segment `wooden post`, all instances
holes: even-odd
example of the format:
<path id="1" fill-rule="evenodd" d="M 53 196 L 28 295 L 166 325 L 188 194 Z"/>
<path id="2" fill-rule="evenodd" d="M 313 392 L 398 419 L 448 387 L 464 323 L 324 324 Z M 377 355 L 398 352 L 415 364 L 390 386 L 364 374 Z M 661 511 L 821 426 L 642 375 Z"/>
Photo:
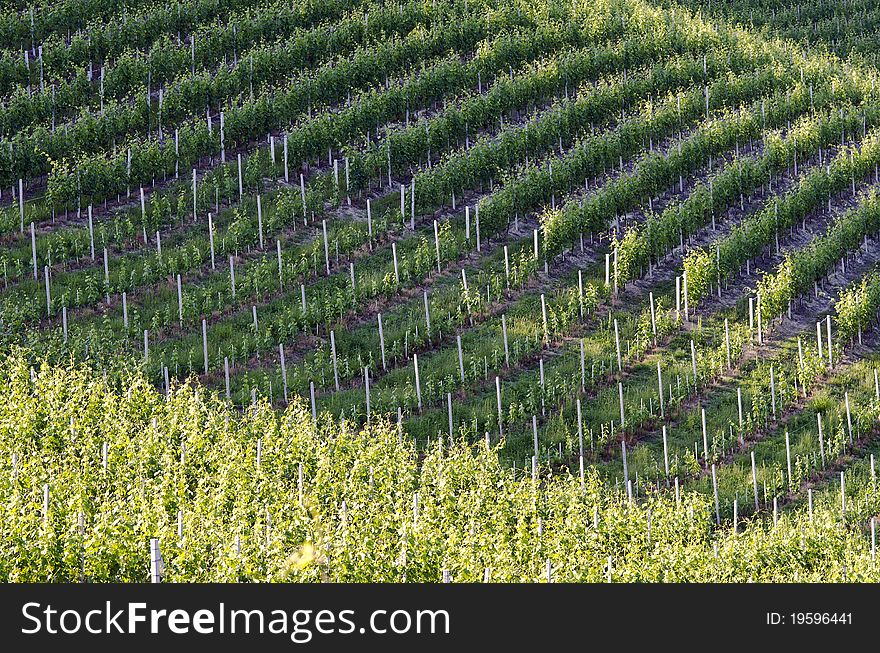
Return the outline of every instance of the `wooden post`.
<path id="1" fill-rule="evenodd" d="M 289 183 L 289 177 L 288 154 L 288 137 L 287 133 L 283 133 L 283 155 L 284 177 L 285 183 Z"/>
<path id="2" fill-rule="evenodd" d="M 49 270 L 48 266 L 44 266 L 45 289 L 46 299 L 47 316 L 51 316 L 51 298 L 50 287 Z"/>
<path id="3" fill-rule="evenodd" d="M 288 385 L 286 367 L 284 349 L 283 344 L 279 342 L 279 351 L 281 372 L 282 376 L 283 388 L 283 393 L 285 404 L 288 400 Z"/>
<path id="4" fill-rule="evenodd" d="M 828 368 L 829 366 L 829 370 L 833 369 L 833 350 L 831 330 L 831 318 L 830 314 L 826 316 L 827 334 Z"/>
<path id="5" fill-rule="evenodd" d="M 687 273 L 685 271 L 682 276 L 682 290 L 684 309 L 684 317 L 686 322 L 689 321 L 688 291 Z"/>
<path id="6" fill-rule="evenodd" d="M 739 385 L 737 389 L 738 421 L 739 419 L 739 437 L 740 445 L 744 444 L 744 436 L 743 431 L 744 421 L 742 401 L 742 393 L 741 388 Z"/>
<path id="7" fill-rule="evenodd" d="M 452 401 L 451 392 L 447 392 L 448 423 L 450 442 L 450 447 L 452 443 L 453 433 L 453 420 Z"/>
<path id="8" fill-rule="evenodd" d="M 532 415 L 532 426 L 533 434 L 534 454 L 536 460 L 539 456 L 538 437 L 537 420 L 536 415 Z"/>
<path id="9" fill-rule="evenodd" d="M 508 340 L 506 322 L 506 315 L 502 314 L 501 318 L 505 357 L 505 363 L 508 368 L 510 366 Z"/>
<path id="10" fill-rule="evenodd" d="M 307 310 L 306 299 L 306 295 L 305 288 L 304 284 L 301 284 L 301 309 L 304 316 Z"/>
<path id="11" fill-rule="evenodd" d="M 150 573 L 151 583 L 160 583 L 162 579 L 162 567 L 163 569 L 162 558 L 158 538 L 151 538 L 150 543 Z"/>
<path id="12" fill-rule="evenodd" d="M 475 204 L 475 226 L 476 248 L 478 253 L 481 252 L 480 224 L 479 213 L 479 204 Z"/>
<path id="13" fill-rule="evenodd" d="M 662 427 L 663 450 L 664 454 L 664 464 L 665 476 L 667 480 L 667 484 L 668 486 L 669 472 L 668 446 L 667 444 L 667 428 L 665 424 Z"/>
<path id="14" fill-rule="evenodd" d="M 702 431 L 704 450 L 704 461 L 708 464 L 709 461 L 708 456 L 708 445 L 707 430 L 706 421 L 705 408 L 701 407 L 701 421 Z"/>
<path id="15" fill-rule="evenodd" d="M 417 395 L 418 409 L 420 412 L 422 409 L 422 402 L 420 380 L 417 354 L 414 354 L 413 357 L 414 361 L 415 381 Z"/>
<path id="16" fill-rule="evenodd" d="M 283 276 L 283 272 L 282 251 L 280 239 L 276 239 L 276 243 L 277 259 L 278 268 L 279 288 L 284 291 Z"/>
<path id="17" fill-rule="evenodd" d="M 651 291 L 649 294 L 650 309 L 651 317 L 652 333 L 654 337 L 655 345 L 656 345 L 657 332 L 656 317 L 655 305 L 653 292 Z"/>
<path id="18" fill-rule="evenodd" d="M 24 199 L 23 180 L 21 177 L 18 181 L 18 194 L 20 213 L 20 230 L 23 234 L 24 230 Z M 10 153 L 11 155 L 11 148 Z"/>
<path id="19" fill-rule="evenodd" d="M 692 338 L 690 341 L 691 355 L 692 365 L 692 369 L 694 377 L 695 390 L 698 383 L 697 369 L 697 365 L 695 347 L 694 341 Z"/>
<path id="20" fill-rule="evenodd" d="M 433 225 L 435 241 L 435 248 L 438 274 L 441 274 L 441 260 L 438 229 L 438 224 L 437 220 L 433 220 Z"/>
<path id="21" fill-rule="evenodd" d="M 618 382 L 619 398 L 620 417 L 620 421 L 621 431 L 624 431 L 625 427 L 624 402 L 623 389 L 622 382 Z"/>
<path id="22" fill-rule="evenodd" d="M 774 367 L 772 364 L 770 367 L 771 399 L 771 402 L 773 419 L 776 420 L 777 416 L 776 411 L 776 401 L 775 384 Z"/>
<path id="23" fill-rule="evenodd" d="M 625 437 L 621 441 L 622 461 L 623 465 L 624 481 L 625 486 L 629 489 L 629 481 L 628 470 L 627 457 Z"/>
<path id="24" fill-rule="evenodd" d="M 817 413 L 818 432 L 819 438 L 820 450 L 822 462 L 823 470 L 825 467 L 825 455 L 824 448 L 823 427 L 821 413 Z"/>
<path id="25" fill-rule="evenodd" d="M 229 260 L 230 278 L 232 297 L 234 301 L 236 294 L 236 289 L 235 280 L 234 267 L 233 256 L 229 254 Z"/>
<path id="26" fill-rule="evenodd" d="M 845 392 L 845 403 L 847 423 L 848 433 L 848 437 L 850 445 L 854 444 L 853 443 L 853 434 L 851 414 L 848 392 Z"/>
<path id="27" fill-rule="evenodd" d="M 62 306 L 62 316 L 63 336 L 63 340 L 66 344 L 68 340 L 68 331 L 67 314 L 67 310 L 66 306 Z"/>
<path id="28" fill-rule="evenodd" d="M 30 231 L 32 251 L 32 255 L 33 271 L 34 279 L 37 281 L 38 277 L 37 254 L 36 249 L 35 228 L 33 220 L 30 224 Z"/>
<path id="29" fill-rule="evenodd" d="M 751 468 L 753 485 L 753 489 L 755 510 L 757 513 L 759 510 L 759 497 L 757 480 L 756 471 L 756 466 L 754 450 L 750 452 Z"/>
<path id="30" fill-rule="evenodd" d="M 371 411 L 370 390 L 369 367 L 364 365 L 365 402 L 366 402 L 366 423 L 368 430 L 371 424 Z M 347 163 L 348 161 L 346 158 L 346 173 L 348 170 Z"/>
<path id="31" fill-rule="evenodd" d="M 394 269 L 395 276 L 395 280 L 398 285 L 400 284 L 400 280 L 398 266 L 397 252 L 396 247 L 396 243 L 392 242 L 392 249 Z"/>
<path id="32" fill-rule="evenodd" d="M 197 220 L 197 173 L 195 167 L 192 170 L 192 180 L 193 202 L 193 222 L 195 223 Z"/>
<path id="33" fill-rule="evenodd" d="M 550 341 L 549 334 L 547 313 L 545 295 L 543 292 L 540 297 L 541 298 L 542 316 L 544 343 L 548 345 Z"/>
<path id="34" fill-rule="evenodd" d="M 660 412 L 661 414 L 661 419 L 665 419 L 664 400 L 663 387 L 661 365 L 659 358 L 657 364 L 658 390 Z"/>
<path id="35" fill-rule="evenodd" d="M 212 219 L 212 215 L 209 211 L 208 216 L 208 223 L 209 239 L 211 259 L 211 266 L 212 270 L 216 270 L 215 263 L 214 234 L 213 223 Z"/>
<path id="36" fill-rule="evenodd" d="M 92 205 L 89 205 L 87 209 L 88 217 L 88 223 L 90 242 L 90 250 L 91 260 L 94 261 L 96 257 L 95 256 L 95 250 L 94 231 L 93 226 Z"/>
<path id="37" fill-rule="evenodd" d="M 501 391 L 501 386 L 500 379 L 497 375 L 495 379 L 496 389 L 497 409 L 498 413 L 499 437 L 503 437 L 503 425 L 502 414 Z"/>
<path id="38" fill-rule="evenodd" d="M 258 194 L 256 198 L 257 207 L 258 227 L 259 246 L 260 250 L 264 250 L 264 243 L 263 226 L 262 217 L 261 196 Z"/>
<path id="39" fill-rule="evenodd" d="M 326 273 L 329 277 L 330 274 L 329 255 L 329 247 L 327 230 L 326 219 L 322 219 L 323 243 L 324 244 L 325 262 Z"/>
<path id="40" fill-rule="evenodd" d="M 366 205 L 368 228 L 368 232 L 369 248 L 372 252 L 373 244 L 372 221 L 371 204 L 371 200 L 368 198 L 366 201 Z"/>
<path id="41" fill-rule="evenodd" d="M 127 330 L 129 326 L 128 312 L 127 307 L 127 293 L 123 292 L 122 296 L 123 302 L 123 314 L 124 328 Z"/>
<path id="42" fill-rule="evenodd" d="M 880 403 L 880 378 L 878 378 L 878 371 L 875 367 L 873 371 L 874 377 L 875 395 L 875 399 Z"/>
<path id="43" fill-rule="evenodd" d="M 426 323 L 426 331 L 429 337 L 430 337 L 431 326 L 428 296 L 427 289 L 423 290 L 424 307 Z"/>
<path id="44" fill-rule="evenodd" d="M 227 400 L 231 399 L 230 386 L 230 373 L 229 362 L 228 357 L 224 356 L 224 365 L 225 387 L 225 395 Z"/>
<path id="45" fill-rule="evenodd" d="M 331 357 L 333 368 L 335 386 L 335 390 L 338 392 L 340 388 L 338 374 L 337 356 L 336 349 L 335 338 L 335 334 L 334 330 L 330 330 L 331 353 Z"/>
<path id="46" fill-rule="evenodd" d="M 243 200 L 243 184 L 242 167 L 241 156 L 240 152 L 237 157 L 238 168 L 237 166 L 238 177 L 239 202 Z"/>
<path id="47" fill-rule="evenodd" d="M 315 394 L 315 389 L 314 382 L 310 380 L 310 395 L 312 415 L 314 423 L 317 424 L 317 416 Z"/>

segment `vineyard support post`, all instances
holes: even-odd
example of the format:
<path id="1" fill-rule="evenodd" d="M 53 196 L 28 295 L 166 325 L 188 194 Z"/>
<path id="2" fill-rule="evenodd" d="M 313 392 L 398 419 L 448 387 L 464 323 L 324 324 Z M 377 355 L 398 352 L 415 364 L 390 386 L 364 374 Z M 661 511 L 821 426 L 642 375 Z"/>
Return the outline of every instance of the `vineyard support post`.
<path id="1" fill-rule="evenodd" d="M 279 351 L 281 372 L 282 376 L 283 388 L 283 395 L 285 403 L 289 402 L 288 401 L 288 383 L 284 350 L 283 344 L 279 342 Z"/>
<path id="2" fill-rule="evenodd" d="M 96 257 L 95 256 L 95 248 L 94 231 L 93 224 L 92 205 L 89 205 L 87 209 L 88 219 L 88 224 L 90 244 L 90 252 L 91 260 L 94 261 Z"/>
<path id="3" fill-rule="evenodd" d="M 229 360 L 227 356 L 224 356 L 224 366 L 225 388 L 225 395 L 227 400 L 231 399 L 230 377 L 230 373 Z M 283 357 L 282 362 L 283 364 Z"/>
<path id="4" fill-rule="evenodd" d="M 325 263 L 326 273 L 328 277 L 330 275 L 329 254 L 329 246 L 327 230 L 326 219 L 322 219 L 322 223 L 323 241 L 325 257 Z"/>
<path id="5" fill-rule="evenodd" d="M 378 328 L 380 344 L 381 358 L 382 362 L 383 370 L 387 370 L 385 350 L 384 335 L 383 331 L 382 318 L 382 314 L 378 312 L 377 316 L 378 322 Z"/>
<path id="6" fill-rule="evenodd" d="M 437 270 L 438 274 L 441 274 L 441 260 L 439 239 L 438 228 L 438 224 L 437 220 L 433 220 L 433 226 L 435 242 L 435 247 L 437 266 Z"/>
<path id="7" fill-rule="evenodd" d="M 370 389 L 369 367 L 364 365 L 365 402 L 366 404 L 366 425 L 369 430 L 371 423 L 371 412 Z"/>
<path id="8" fill-rule="evenodd" d="M 212 215 L 209 211 L 208 216 L 208 222 L 209 240 L 211 259 L 211 266 L 212 270 L 216 270 L 215 263 L 214 233 Z"/>
<path id="9" fill-rule="evenodd" d="M 339 382 L 337 356 L 335 340 L 335 332 L 331 328 L 330 334 L 331 352 L 331 356 L 333 368 L 335 388 L 336 392 L 338 392 L 340 388 Z"/>
<path id="10" fill-rule="evenodd" d="M 158 538 L 151 538 L 150 543 L 150 575 L 152 583 L 160 583 L 162 579 L 162 558 Z"/>
<path id="11" fill-rule="evenodd" d="M 426 331 L 429 337 L 430 337 L 431 326 L 428 293 L 426 288 L 423 292 L 424 307 L 426 324 Z"/>
<path id="12" fill-rule="evenodd" d="M 660 413 L 661 419 L 665 419 L 665 406 L 663 390 L 663 386 L 661 366 L 659 359 L 657 362 L 658 392 Z"/>
<path id="13" fill-rule="evenodd" d="M 533 435 L 534 455 L 535 459 L 538 459 L 539 455 L 538 432 L 537 425 L 537 419 L 536 415 L 532 415 L 532 425 Z"/>
<path id="14" fill-rule="evenodd" d="M 701 408 L 701 420 L 702 434 L 703 444 L 704 460 L 707 465 L 709 461 L 708 454 L 708 443 L 707 432 L 706 419 L 705 408 Z"/>
<path id="15" fill-rule="evenodd" d="M 758 512 L 759 510 L 759 497 L 757 480 L 756 469 L 756 464 L 754 451 L 750 451 L 751 471 L 752 479 L 755 511 Z"/>
<path id="16" fill-rule="evenodd" d="M 667 443 L 667 426 L 664 424 L 662 427 L 663 451 L 664 457 L 664 467 L 665 475 L 667 482 L 668 487 L 669 473 L 668 444 Z"/>
<path id="17" fill-rule="evenodd" d="M 260 250 L 264 250 L 264 239 L 263 230 L 262 211 L 261 196 L 258 194 L 256 197 L 257 210 L 258 224 L 258 228 L 259 246 Z"/>
<path id="18" fill-rule="evenodd" d="M 508 368 L 510 366 L 508 341 L 506 321 L 506 315 L 502 314 L 501 318 L 502 324 L 502 332 L 504 345 L 505 359 L 505 363 Z"/>
<path id="19" fill-rule="evenodd" d="M 413 356 L 414 363 L 415 381 L 417 396 L 418 409 L 421 413 L 422 407 L 422 401 L 419 370 L 418 361 L 418 357 L 416 353 Z"/>
<path id="20" fill-rule="evenodd" d="M 833 369 L 833 349 L 831 329 L 831 318 L 830 314 L 826 316 L 827 336 L 828 365 L 829 370 Z"/>
<path id="21" fill-rule="evenodd" d="M 775 380 L 774 367 L 772 364 L 770 368 L 771 400 L 772 414 L 774 421 L 777 417 L 776 410 L 776 397 Z"/>
<path id="22" fill-rule="evenodd" d="M 33 220 L 30 224 L 30 232 L 31 240 L 32 256 L 33 270 L 34 280 L 36 281 L 38 277 L 37 254 L 36 249 L 35 228 Z"/>
<path id="23" fill-rule="evenodd" d="M 46 300 L 47 316 L 51 316 L 51 298 L 50 287 L 49 268 L 47 264 L 44 268 L 45 288 Z"/>
<path id="24" fill-rule="evenodd" d="M 497 409 L 498 415 L 499 437 L 503 439 L 502 403 L 501 400 L 501 388 L 500 377 L 496 376 L 495 381 L 496 389 Z"/>
<path id="25" fill-rule="evenodd" d="M 848 392 L 845 392 L 845 407 L 846 411 L 847 425 L 849 444 L 852 445 L 853 443 L 853 432 L 851 414 L 850 404 Z"/>

